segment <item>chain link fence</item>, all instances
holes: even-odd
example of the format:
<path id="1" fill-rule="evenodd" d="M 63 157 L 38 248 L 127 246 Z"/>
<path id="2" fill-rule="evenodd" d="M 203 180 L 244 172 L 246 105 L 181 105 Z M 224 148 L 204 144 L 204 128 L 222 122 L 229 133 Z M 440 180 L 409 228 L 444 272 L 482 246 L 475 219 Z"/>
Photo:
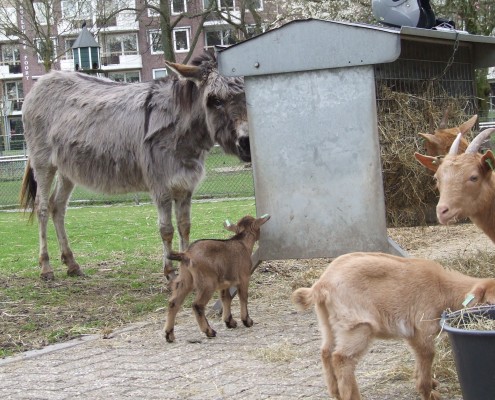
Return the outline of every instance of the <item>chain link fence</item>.
<path id="1" fill-rule="evenodd" d="M 234 156 L 225 155 L 219 146 L 215 146 L 209 154 L 206 161 L 206 178 L 198 187 L 194 195 L 194 199 L 203 199 L 249 197 L 254 197 L 254 189 L 251 165 L 241 162 Z M 24 149 L 19 143 L 15 145 L 20 149 L 6 151 L 5 147 L 1 147 L 0 156 L 0 208 L 17 208 L 19 204 L 19 194 L 27 156 Z M 76 185 L 69 204 L 88 203 L 103 204 L 125 202 L 133 202 L 138 203 L 151 201 L 148 193 L 136 193 L 117 195 L 108 195 L 92 192 Z"/>

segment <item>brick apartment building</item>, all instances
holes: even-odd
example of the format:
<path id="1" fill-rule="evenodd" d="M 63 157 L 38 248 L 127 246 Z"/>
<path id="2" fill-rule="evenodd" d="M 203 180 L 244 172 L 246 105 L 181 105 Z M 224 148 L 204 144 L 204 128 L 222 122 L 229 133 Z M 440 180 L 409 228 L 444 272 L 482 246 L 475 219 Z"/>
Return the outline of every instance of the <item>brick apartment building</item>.
<path id="1" fill-rule="evenodd" d="M 101 73 L 113 80 L 125 82 L 146 81 L 167 75 L 164 63 L 164 57 L 161 45 L 159 15 L 148 8 L 140 12 L 126 10 L 103 22 L 88 7 L 85 14 L 81 2 L 86 0 L 55 0 L 54 9 L 58 6 L 61 18 L 51 27 L 57 53 L 54 57 L 52 68 L 59 70 L 75 70 L 72 46 L 80 33 L 83 22 L 99 44 L 100 66 Z M 46 72 L 42 61 L 32 47 L 25 46 L 21 38 L 0 31 L 0 103 L 2 119 L 0 134 L 0 154 L 5 151 L 22 150 L 24 145 L 21 117 L 21 109 L 24 98 L 38 77 Z M 234 43 L 239 37 L 236 31 L 215 14 L 211 13 L 204 21 L 201 29 L 201 18 L 192 18 L 182 17 L 173 31 L 172 38 L 177 62 L 183 62 L 190 50 L 196 33 L 200 30 L 196 45 L 193 49 L 193 56 L 200 54 L 203 49 L 217 45 L 226 45 Z M 172 22 L 185 12 L 191 15 L 196 15 L 203 11 L 209 0 L 171 0 L 170 6 Z M 24 30 L 29 29 L 25 20 L 27 16 L 21 7 L 9 9 L 3 8 L 4 16 L 6 11 L 17 18 L 18 28 L 27 35 L 32 35 L 35 44 L 36 36 Z M 220 10 L 234 14 L 239 12 L 238 0 L 218 0 Z M 79 20 L 67 20 L 65 10 L 72 10 L 78 7 Z M 143 0 L 125 0 L 130 8 L 143 9 Z M 269 15 L 264 9 L 263 0 L 258 0 L 256 7 L 260 14 Z M 40 11 L 40 25 L 48 24 Z M 119 0 L 104 0 L 113 3 Z"/>

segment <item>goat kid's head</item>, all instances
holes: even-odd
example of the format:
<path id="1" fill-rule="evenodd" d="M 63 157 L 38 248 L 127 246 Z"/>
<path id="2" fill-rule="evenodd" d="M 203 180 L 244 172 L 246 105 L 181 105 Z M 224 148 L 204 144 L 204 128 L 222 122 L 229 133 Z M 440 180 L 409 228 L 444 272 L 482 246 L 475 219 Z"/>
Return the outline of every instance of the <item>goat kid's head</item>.
<path id="1" fill-rule="evenodd" d="M 459 144 L 459 151 L 463 153 L 469 144 L 465 138 L 467 132 L 475 125 L 478 116 L 475 115 L 459 126 L 454 128 L 447 128 L 448 109 L 444 115 L 438 129 L 434 129 L 432 121 L 430 121 L 430 133 L 419 133 L 425 140 L 425 147 L 426 155 L 431 156 L 441 156 L 447 154 L 452 144 L 455 140 L 458 134 L 462 133 L 464 136 Z"/>
<path id="2" fill-rule="evenodd" d="M 249 215 L 242 218 L 235 224 L 230 223 L 227 219 L 224 223 L 224 227 L 228 230 L 236 234 L 236 235 L 245 232 L 250 233 L 255 236 L 256 240 L 258 240 L 260 236 L 260 227 L 270 219 L 270 215 L 266 214 L 259 218 L 255 218 Z"/>
<path id="3" fill-rule="evenodd" d="M 483 211 L 493 202 L 495 190 L 492 181 L 492 173 L 495 166 L 495 157 L 490 149 L 484 154 L 477 153 L 481 145 L 494 132 L 495 128 L 491 128 L 483 131 L 471 142 L 464 153 L 458 154 L 459 146 L 462 136 L 461 132 L 452 145 L 448 155 L 444 157 L 434 157 L 415 153 L 416 159 L 424 166 L 433 172 L 439 194 L 439 201 L 436 210 L 438 221 L 442 224 L 447 224 L 460 218 L 468 217 L 472 219 L 483 215 Z"/>
<path id="4" fill-rule="evenodd" d="M 243 161 L 250 163 L 251 159 L 246 102 L 243 78 L 235 77 L 226 77 L 219 74 L 215 56 L 205 52 L 205 55 L 194 60 L 192 65 L 178 64 L 166 61 L 166 66 L 182 77 L 195 83 L 201 94 L 206 117 L 206 122 L 211 139 L 220 145 L 226 153 L 235 155 Z"/>

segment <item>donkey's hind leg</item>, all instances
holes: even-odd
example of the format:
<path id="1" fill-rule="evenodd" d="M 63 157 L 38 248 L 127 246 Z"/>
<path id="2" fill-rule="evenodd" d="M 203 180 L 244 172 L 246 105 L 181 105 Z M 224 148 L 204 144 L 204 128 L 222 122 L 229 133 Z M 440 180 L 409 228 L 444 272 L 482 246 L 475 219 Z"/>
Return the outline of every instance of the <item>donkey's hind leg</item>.
<path id="1" fill-rule="evenodd" d="M 41 268 L 41 278 L 44 280 L 53 280 L 54 276 L 53 269 L 50 264 L 47 243 L 47 227 L 49 216 L 49 199 L 52 182 L 55 175 L 56 169 L 52 167 L 49 167 L 45 169 L 34 169 L 34 172 L 37 185 L 36 205 L 38 221 L 39 239 L 39 264 Z"/>
<path id="2" fill-rule="evenodd" d="M 68 267 L 67 274 L 70 276 L 84 276 L 79 265 L 75 260 L 72 252 L 69 246 L 68 240 L 65 228 L 65 214 L 68 201 L 74 187 L 74 183 L 64 176 L 59 174 L 57 178 L 55 189 L 50 199 L 50 208 L 61 252 L 61 261 Z"/>

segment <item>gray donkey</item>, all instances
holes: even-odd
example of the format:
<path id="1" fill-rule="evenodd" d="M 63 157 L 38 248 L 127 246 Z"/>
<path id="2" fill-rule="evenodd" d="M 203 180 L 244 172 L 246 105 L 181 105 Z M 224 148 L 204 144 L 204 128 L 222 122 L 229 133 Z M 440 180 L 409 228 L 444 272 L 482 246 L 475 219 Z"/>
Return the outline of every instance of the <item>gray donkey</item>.
<path id="1" fill-rule="evenodd" d="M 167 66 L 177 74 L 150 82 L 125 84 L 80 73 L 53 71 L 41 77 L 26 97 L 23 107 L 23 120 L 29 157 L 24 176 L 21 192 L 21 206 L 37 213 L 39 224 L 39 261 L 42 279 L 51 280 L 54 276 L 47 249 L 47 222 L 51 213 L 60 247 L 62 262 L 68 266 L 68 275 L 83 275 L 69 246 L 64 224 L 67 203 L 75 184 L 103 193 L 121 193 L 149 191 L 158 209 L 159 228 L 164 250 L 164 274 L 173 276 L 172 262 L 166 258 L 171 251 L 174 229 L 172 222 L 172 205 L 174 205 L 181 250 L 185 250 L 189 244 L 191 195 L 203 177 L 205 157 L 214 144 L 218 143 L 226 153 L 237 155 L 242 161 L 250 161 L 250 153 L 243 79 L 223 77 L 218 72 L 214 54 L 206 53 L 187 65 L 167 62 Z M 51 186 L 56 175 L 56 184 L 51 195 Z"/>

